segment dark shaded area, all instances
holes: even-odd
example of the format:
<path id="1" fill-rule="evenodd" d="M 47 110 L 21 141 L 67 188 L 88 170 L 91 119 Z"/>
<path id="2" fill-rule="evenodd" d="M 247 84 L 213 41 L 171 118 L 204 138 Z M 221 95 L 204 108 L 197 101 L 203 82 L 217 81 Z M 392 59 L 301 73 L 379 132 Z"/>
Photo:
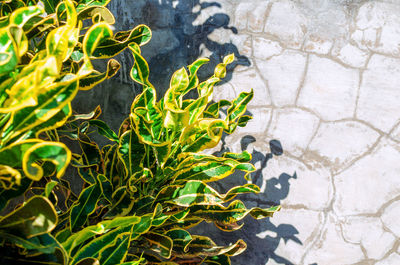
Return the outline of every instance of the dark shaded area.
<path id="1" fill-rule="evenodd" d="M 165 0 L 160 3 L 157 1 L 148 1 L 142 10 L 153 10 L 162 10 L 163 13 L 168 13 L 173 16 L 174 20 L 172 25 L 168 26 L 167 30 L 172 32 L 177 41 L 177 46 L 169 50 L 162 50 L 150 59 L 149 64 L 154 74 L 152 80 L 157 87 L 163 90 L 168 87 L 170 75 L 176 70 L 193 62 L 202 54 L 202 46 L 211 51 L 210 62 L 200 73 L 200 77 L 210 76 L 217 63 L 221 62 L 223 57 L 231 53 L 235 53 L 236 61 L 227 69 L 231 70 L 237 65 L 250 65 L 248 58 L 239 54 L 237 47 L 231 43 L 219 43 L 210 39 L 209 36 L 213 31 L 223 28 L 233 34 L 237 34 L 237 29 L 233 27 L 229 27 L 230 18 L 227 14 L 219 13 L 211 16 L 201 25 L 194 26 L 193 23 L 201 14 L 206 9 L 213 7 L 222 7 L 218 2 L 202 2 L 195 0 L 178 1 L 177 5 L 173 8 L 171 4 L 172 1 Z M 151 28 L 155 29 L 154 34 L 157 39 L 157 34 L 161 34 L 163 27 L 168 25 L 161 25 L 157 28 L 158 23 L 157 18 L 153 26 L 150 20 L 149 24 Z M 228 75 L 224 81 L 229 81 L 231 78 L 232 71 L 228 71 Z M 192 12 L 193 8 L 199 6 L 199 11 Z M 148 18 L 153 19 L 154 14 L 150 13 Z M 147 47 L 144 47 L 143 51 L 145 56 Z M 167 70 L 167 75 L 163 75 Z"/>
<path id="2" fill-rule="evenodd" d="M 238 48 L 233 43 L 219 43 L 210 39 L 209 34 L 218 29 L 228 30 L 229 34 L 236 34 L 238 30 L 229 26 L 230 17 L 221 10 L 221 12 L 208 17 L 203 24 L 194 26 L 193 22 L 210 8 L 221 8 L 220 4 L 216 2 L 202 2 L 195 0 L 174 1 L 168 0 L 112 0 L 108 6 L 116 18 L 115 31 L 128 30 L 140 24 L 146 24 L 152 29 L 153 35 L 152 40 L 142 47 L 142 54 L 149 63 L 150 71 L 150 80 L 157 89 L 159 99 L 168 88 L 170 79 L 173 73 L 180 68 L 188 65 L 200 57 L 204 48 L 208 49 L 211 53 L 209 63 L 201 68 L 199 73 L 200 81 L 212 75 L 216 65 L 221 62 L 223 57 L 231 53 L 235 53 L 236 61 L 228 66 L 227 77 L 222 81 L 227 83 L 231 78 L 233 69 L 238 65 L 250 66 L 250 62 L 248 58 L 239 54 Z M 89 91 L 81 91 L 73 102 L 73 106 L 76 111 L 82 113 L 89 112 L 100 104 L 103 110 L 103 114 L 101 118 L 108 121 L 113 129 L 117 130 L 121 122 L 128 116 L 131 103 L 135 96 L 141 92 L 141 87 L 133 83 L 129 76 L 129 72 L 133 63 L 133 59 L 130 51 L 126 50 L 115 58 L 123 65 L 117 75 Z"/>

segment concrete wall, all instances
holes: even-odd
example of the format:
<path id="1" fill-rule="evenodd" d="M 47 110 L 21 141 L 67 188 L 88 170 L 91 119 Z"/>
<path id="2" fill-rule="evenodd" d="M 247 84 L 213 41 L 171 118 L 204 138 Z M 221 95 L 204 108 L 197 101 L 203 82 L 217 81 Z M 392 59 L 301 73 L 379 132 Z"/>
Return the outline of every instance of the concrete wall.
<path id="1" fill-rule="evenodd" d="M 269 220 L 255 221 L 249 218 L 241 231 L 231 234 L 220 232 L 211 225 L 200 227 L 205 232 L 212 233 L 215 240 L 226 244 L 242 237 L 248 244 L 248 249 L 242 256 L 233 259 L 233 264 L 400 264 L 400 87 L 400 1 L 356 0 L 247 0 L 221 0 L 210 2 L 195 0 L 113 0 L 109 6 L 116 16 L 118 30 L 125 30 L 141 23 L 149 24 L 154 34 L 152 42 L 143 49 L 143 53 L 150 63 L 151 81 L 158 86 L 161 94 L 168 86 L 168 81 L 173 71 L 191 62 L 200 56 L 212 56 L 211 67 L 202 72 L 204 76 L 226 54 L 234 52 L 239 59 L 225 84 L 217 88 L 215 99 L 232 98 L 242 91 L 255 90 L 255 97 L 248 107 L 254 118 L 247 127 L 226 138 L 219 148 L 234 151 L 249 150 L 258 169 L 253 176 L 253 181 L 261 186 L 261 195 L 244 197 L 248 206 L 266 207 L 273 204 L 282 204 L 282 210 Z M 111 120 L 115 129 L 128 113 L 131 101 L 139 89 L 130 82 L 128 74 L 132 60 L 128 53 L 120 56 L 123 66 L 119 75 L 114 80 L 92 91 L 83 93 L 74 105 L 81 110 L 88 110 L 100 101 L 105 113 L 103 118 Z M 239 176 L 233 176 L 225 185 L 243 181 Z"/>

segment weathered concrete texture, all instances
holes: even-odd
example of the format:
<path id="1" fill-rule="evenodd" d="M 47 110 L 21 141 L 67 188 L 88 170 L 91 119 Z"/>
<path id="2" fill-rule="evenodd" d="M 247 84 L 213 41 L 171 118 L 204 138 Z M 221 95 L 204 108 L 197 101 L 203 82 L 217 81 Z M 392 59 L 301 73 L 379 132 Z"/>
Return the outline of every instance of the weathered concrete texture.
<path id="1" fill-rule="evenodd" d="M 244 198 L 249 206 L 267 207 L 274 204 L 282 204 L 282 209 L 273 219 L 256 221 L 247 218 L 243 230 L 231 234 L 223 232 L 208 224 L 200 228 L 211 234 L 217 242 L 227 244 L 243 237 L 248 243 L 248 249 L 242 256 L 232 258 L 234 264 L 328 264 L 400 264 L 400 27 L 400 2 L 395 0 L 217 0 L 210 2 L 195 0 L 155 0 L 145 1 L 113 0 L 110 5 L 117 18 L 117 29 L 121 30 L 146 22 L 154 31 L 153 41 L 142 50 L 150 63 L 152 80 L 162 92 L 168 85 L 168 80 L 174 70 L 188 64 L 199 56 L 210 55 L 213 61 L 203 73 L 203 77 L 227 53 L 234 52 L 239 59 L 233 72 L 229 72 L 226 83 L 216 88 L 214 99 L 233 98 L 243 91 L 254 89 L 255 97 L 249 108 L 254 117 L 247 127 L 238 129 L 234 135 L 227 137 L 219 148 L 238 152 L 245 149 L 253 153 L 253 161 L 258 169 L 253 175 L 253 182 L 261 186 L 261 194 Z M 128 71 L 132 60 L 128 53 L 120 57 L 123 63 L 122 71 L 114 82 L 92 92 L 93 102 L 103 97 L 106 119 L 112 117 L 116 125 L 127 115 L 130 103 L 138 89 L 130 84 Z M 228 185 L 243 180 L 237 176 L 227 180 Z"/>

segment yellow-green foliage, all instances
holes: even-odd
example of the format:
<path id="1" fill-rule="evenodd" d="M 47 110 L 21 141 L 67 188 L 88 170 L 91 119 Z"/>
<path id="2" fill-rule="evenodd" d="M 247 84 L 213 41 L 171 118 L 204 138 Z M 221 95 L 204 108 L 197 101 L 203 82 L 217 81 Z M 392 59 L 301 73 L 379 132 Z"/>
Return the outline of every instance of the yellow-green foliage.
<path id="1" fill-rule="evenodd" d="M 114 75 L 119 69 L 119 63 L 112 59 L 108 62 L 107 72 L 101 73 L 93 68 L 91 60 L 98 58 L 109 58 L 120 52 L 130 43 L 145 44 L 150 38 L 150 30 L 143 24 L 128 32 L 120 32 L 114 35 L 109 24 L 114 22 L 114 18 L 105 6 L 109 1 L 79 1 L 75 3 L 70 0 L 62 1 L 13 1 L 1 2 L 0 35 L 0 187 L 3 190 L 18 189 L 14 184 L 25 188 L 30 185 L 30 180 L 38 181 L 44 176 L 52 175 L 55 169 L 57 177 L 61 177 L 71 158 L 71 154 L 64 144 L 45 140 L 52 130 L 64 124 L 72 113 L 70 103 L 79 90 L 90 89 L 96 84 Z M 83 20 L 93 19 L 93 25 L 87 28 L 82 28 Z M 3 201 L 0 208 L 5 206 Z M 42 3 L 43 9 L 38 3 Z"/>
<path id="2" fill-rule="evenodd" d="M 211 222 L 224 231 L 232 231 L 242 228 L 238 222 L 248 215 L 258 219 L 272 216 L 280 207 L 247 209 L 242 201 L 233 199 L 239 194 L 259 192 L 259 186 L 250 183 L 233 187 L 225 194 L 221 194 L 207 183 L 222 180 L 238 170 L 244 172 L 247 180 L 255 169 L 250 162 L 252 156 L 246 151 L 239 153 L 226 153 L 219 157 L 202 153 L 206 149 L 215 147 L 221 139 L 222 133 L 233 133 L 237 126 L 244 126 L 251 117 L 244 115 L 247 104 L 253 96 L 253 92 L 243 92 L 233 101 L 224 100 L 211 104 L 214 85 L 225 76 L 226 66 L 234 60 L 233 54 L 225 57 L 223 63 L 217 65 L 213 76 L 200 83 L 196 73 L 203 64 L 207 63 L 207 59 L 199 59 L 192 64 L 175 72 L 171 78 L 170 87 L 163 98 L 157 100 L 155 89 L 149 81 L 149 71 L 147 63 L 141 55 L 139 45 L 129 44 L 135 62 L 131 72 L 131 78 L 143 86 L 143 92 L 136 97 L 132 103 L 130 116 L 121 125 L 118 135 L 103 122 L 94 118 L 89 118 L 80 124 L 75 121 L 69 124 L 59 133 L 78 140 L 82 150 L 82 154 L 75 154 L 73 162 L 82 178 L 87 184 L 77 201 L 73 202 L 68 220 L 57 238 L 68 252 L 72 253 L 73 263 L 90 256 L 99 260 L 102 265 L 111 245 L 116 244 L 121 254 L 114 256 L 118 262 L 127 261 L 137 262 L 144 260 L 153 264 L 187 264 L 193 262 L 197 264 L 230 264 L 229 257 L 242 253 L 246 248 L 246 243 L 241 240 L 228 246 L 217 246 L 210 238 L 199 235 L 192 235 L 186 230 L 204 221 Z M 86 224 L 98 224 L 91 229 L 96 229 L 107 220 L 124 220 L 137 217 L 133 223 L 111 230 L 102 230 L 100 237 L 96 238 L 86 230 Z M 101 149 L 88 137 L 95 129 L 114 143 Z M 199 97 L 186 100 L 185 94 L 194 89 Z M 72 243 L 82 237 L 86 239 L 87 244 Z M 226 112 L 225 119 L 220 118 L 221 110 Z M 128 257 L 122 256 L 126 252 L 130 253 Z"/>
<path id="3" fill-rule="evenodd" d="M 230 257 L 242 253 L 247 246 L 242 239 L 228 246 L 218 246 L 208 237 L 191 234 L 186 230 L 204 221 L 211 222 L 224 231 L 233 231 L 241 228 L 240 222 L 247 214 L 258 219 L 272 216 L 279 206 L 266 209 L 255 208 L 247 209 L 242 201 L 233 199 L 240 193 L 259 193 L 259 187 L 251 183 L 250 174 L 256 168 L 250 163 L 251 155 L 246 151 L 239 153 L 226 153 L 219 157 L 201 152 L 216 146 L 224 133 L 232 134 L 238 126 L 244 126 L 252 117 L 245 115 L 247 103 L 253 98 L 253 91 L 243 92 L 233 101 L 212 102 L 213 88 L 226 74 L 226 66 L 234 61 L 234 55 L 228 55 L 216 68 L 212 77 L 200 83 L 197 72 L 209 59 L 200 59 L 174 73 L 165 96 L 158 100 L 153 86 L 149 81 L 149 69 L 139 47 L 151 39 L 150 29 L 142 24 L 129 31 L 113 33 L 110 26 L 115 20 L 106 7 L 109 0 L 52 1 L 14 0 L 1 2 L 0 59 L 0 211 L 12 199 L 23 194 L 28 198 L 24 204 L 0 219 L 0 248 L 8 250 L 0 258 L 0 263 L 69 264 L 113 265 L 118 264 L 230 264 Z M 104 73 L 94 70 L 92 59 L 112 57 L 128 47 L 135 59 L 131 74 L 132 79 L 143 86 L 143 92 L 134 99 L 129 117 L 125 120 L 117 134 L 98 118 L 100 108 L 87 115 L 72 115 L 71 101 L 79 90 L 89 89 L 115 74 L 119 68 L 118 62 L 111 58 Z M 208 184 L 228 177 L 236 171 L 242 171 L 249 183 L 233 187 L 225 194 L 221 194 Z M 61 178 L 69 162 L 76 168 L 85 185 L 79 195 L 72 193 L 68 182 Z M 78 142 L 83 151 L 74 155 L 59 139 L 65 136 Z M 94 129 L 113 143 L 101 148 L 89 138 Z M 192 90 L 198 97 L 189 99 L 185 96 Z M 83 20 L 91 21 L 89 27 L 83 27 Z"/>

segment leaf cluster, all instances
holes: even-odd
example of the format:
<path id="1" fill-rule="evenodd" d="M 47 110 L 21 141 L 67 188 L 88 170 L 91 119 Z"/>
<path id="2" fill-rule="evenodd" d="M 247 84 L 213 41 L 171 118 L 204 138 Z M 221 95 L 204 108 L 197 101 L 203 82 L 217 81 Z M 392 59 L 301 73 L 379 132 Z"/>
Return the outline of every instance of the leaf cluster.
<path id="1" fill-rule="evenodd" d="M 258 219 L 272 216 L 279 206 L 267 209 L 255 208 L 248 209 L 242 201 L 235 199 L 238 194 L 259 193 L 259 187 L 251 183 L 250 173 L 255 170 L 249 152 L 225 153 L 221 156 L 207 154 L 202 151 L 215 147 L 220 141 L 223 133 L 232 134 L 238 126 L 243 127 L 252 118 L 245 114 L 247 105 L 253 96 L 253 91 L 240 93 L 233 101 L 224 100 L 212 102 L 214 85 L 226 76 L 226 66 L 234 61 L 234 55 L 228 55 L 216 67 L 213 75 L 201 83 L 196 73 L 209 59 L 202 58 L 175 72 L 171 79 L 170 86 L 163 98 L 157 99 L 156 90 L 149 80 L 149 66 L 141 54 L 140 46 L 150 41 L 151 31 L 146 25 L 140 25 L 131 30 L 114 34 L 110 25 L 114 23 L 114 17 L 106 7 L 110 0 L 49 1 L 21 0 L 0 2 L 0 152 L 0 208 L 8 213 L 0 218 L 0 250 L 7 250 L 0 259 L 4 262 L 17 261 L 21 264 L 105 264 L 230 264 L 230 257 L 242 253 L 247 247 L 242 239 L 228 246 L 218 246 L 210 238 L 189 233 L 189 229 L 204 221 L 211 222 L 224 231 L 234 231 L 241 228 L 240 221 L 248 215 Z M 105 73 L 95 70 L 92 60 L 112 57 L 129 47 L 135 62 L 130 73 L 132 79 L 143 87 L 143 91 L 133 101 L 129 117 L 123 122 L 118 132 L 114 132 L 99 117 L 100 107 L 88 114 L 72 113 L 71 102 L 79 90 L 87 90 L 116 74 L 120 64 L 114 59 L 109 59 Z M 224 179 L 236 171 L 243 171 L 248 184 L 233 187 L 223 195 L 211 183 Z M 69 164 L 75 167 L 84 184 L 79 194 L 74 194 L 68 182 L 61 178 Z M 81 153 L 73 153 L 59 140 L 66 137 L 80 144 Z M 111 144 L 101 147 L 90 137 L 95 131 L 110 140 Z M 25 202 L 9 212 L 6 205 L 22 194 Z M 187 96 L 189 92 L 198 95 L 192 99 Z"/>

